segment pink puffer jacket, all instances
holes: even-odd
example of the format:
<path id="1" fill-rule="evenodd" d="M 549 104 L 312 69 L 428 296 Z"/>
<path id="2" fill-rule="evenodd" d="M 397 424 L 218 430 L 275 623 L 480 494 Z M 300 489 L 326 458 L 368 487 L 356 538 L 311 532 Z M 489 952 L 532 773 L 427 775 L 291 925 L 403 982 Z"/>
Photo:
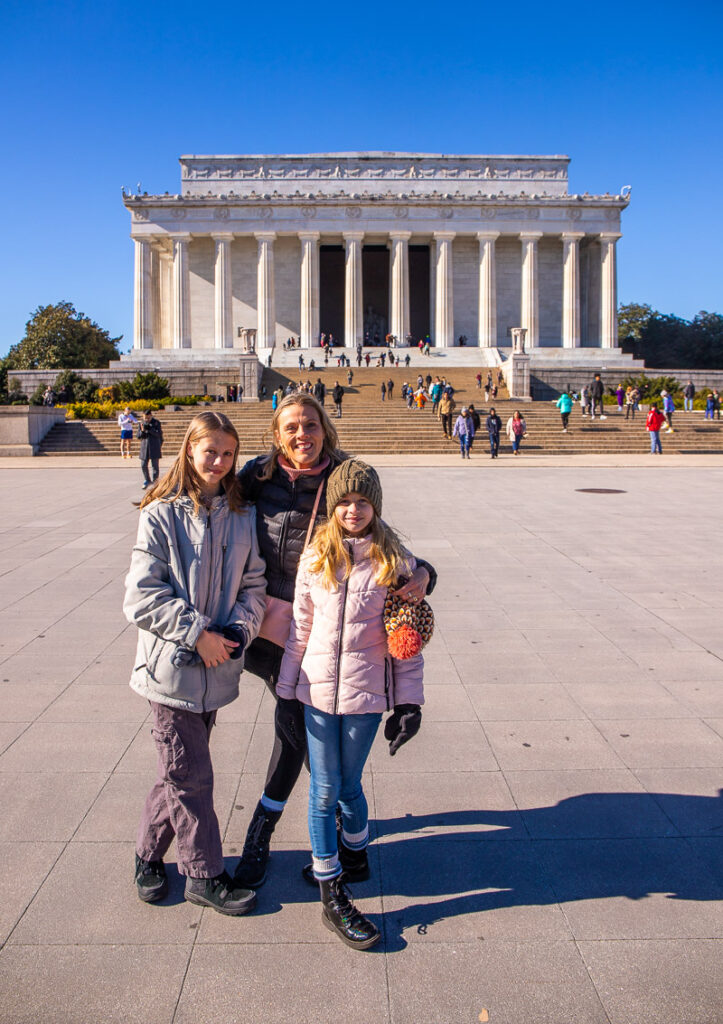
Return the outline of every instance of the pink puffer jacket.
<path id="1" fill-rule="evenodd" d="M 353 714 L 383 712 L 401 703 L 423 704 L 423 655 L 401 661 L 389 656 L 382 615 L 387 589 L 375 581 L 375 567 L 369 558 L 370 538 L 349 538 L 347 543 L 354 562 L 349 579 L 340 580 L 338 588 L 331 591 L 324 586 L 320 576 L 309 571 L 310 557 L 308 552 L 301 560 L 297 577 L 291 631 L 282 662 L 276 689 L 279 697 L 299 700 L 329 714 Z M 417 567 L 413 556 L 409 555 L 409 563 L 404 572 L 409 575 Z"/>

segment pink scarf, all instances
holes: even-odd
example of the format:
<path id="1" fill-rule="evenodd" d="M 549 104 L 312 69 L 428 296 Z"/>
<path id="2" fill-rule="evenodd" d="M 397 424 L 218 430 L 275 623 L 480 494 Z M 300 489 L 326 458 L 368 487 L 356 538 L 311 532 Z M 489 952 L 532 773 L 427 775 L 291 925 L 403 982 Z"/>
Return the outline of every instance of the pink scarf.
<path id="1" fill-rule="evenodd" d="M 328 455 L 324 455 L 321 461 L 312 467 L 304 468 L 296 468 L 281 454 L 278 455 L 278 464 L 287 474 L 292 481 L 296 480 L 301 476 L 318 476 L 329 466 L 330 462 Z"/>

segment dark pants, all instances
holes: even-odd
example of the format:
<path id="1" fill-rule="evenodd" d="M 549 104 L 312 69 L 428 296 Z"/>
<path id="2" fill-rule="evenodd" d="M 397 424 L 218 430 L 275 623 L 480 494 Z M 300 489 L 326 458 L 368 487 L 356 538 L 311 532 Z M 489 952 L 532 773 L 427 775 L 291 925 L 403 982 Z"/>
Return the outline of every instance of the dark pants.
<path id="1" fill-rule="evenodd" d="M 626 420 L 630 418 L 634 420 L 635 412 L 635 408 L 634 404 L 626 404 L 626 414 L 625 416 Z"/>
<path id="2" fill-rule="evenodd" d="M 267 771 L 264 794 L 272 800 L 282 803 L 287 801 L 297 781 L 306 759 L 306 742 L 303 709 L 300 704 L 294 739 L 280 731 L 275 722 L 274 742 Z M 275 688 L 283 653 L 281 648 L 262 638 L 258 638 L 251 644 L 246 657 L 246 670 L 262 677 L 272 695 L 276 698 Z"/>
<path id="3" fill-rule="evenodd" d="M 147 457 L 141 461 L 141 468 L 143 473 L 144 481 L 147 483 L 156 482 L 159 477 L 159 459 Z M 149 461 L 152 468 L 152 478 L 149 476 L 148 469 Z"/>
<path id="4" fill-rule="evenodd" d="M 500 439 L 499 433 L 490 433 L 489 435 L 490 449 L 492 457 L 497 457 L 499 449 L 499 445 Z"/>
<path id="5" fill-rule="evenodd" d="M 452 423 L 453 413 L 447 414 L 441 414 L 442 425 L 443 431 L 445 435 L 451 437 L 453 427 Z"/>
<path id="6" fill-rule="evenodd" d="M 563 429 L 567 429 L 569 418 L 570 412 L 561 412 L 561 417 L 562 425 Z"/>
<path id="7" fill-rule="evenodd" d="M 342 416 L 342 406 L 341 402 L 337 402 L 339 403 L 335 403 L 336 414 L 337 418 L 341 418 Z"/>
<path id="8" fill-rule="evenodd" d="M 158 860 L 163 858 L 175 835 L 179 872 L 190 877 L 213 878 L 222 873 L 224 866 L 220 830 L 213 804 L 213 774 L 209 744 L 210 734 L 216 719 L 216 712 L 197 713 L 149 701 L 153 714 L 152 734 L 157 750 L 157 779 L 146 800 L 137 835 L 136 852 L 143 860 Z"/>

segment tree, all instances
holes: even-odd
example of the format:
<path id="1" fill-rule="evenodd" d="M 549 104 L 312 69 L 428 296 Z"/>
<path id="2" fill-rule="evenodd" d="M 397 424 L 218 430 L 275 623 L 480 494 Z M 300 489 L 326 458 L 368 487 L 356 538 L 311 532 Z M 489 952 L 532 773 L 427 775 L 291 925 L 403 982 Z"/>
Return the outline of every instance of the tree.
<path id="1" fill-rule="evenodd" d="M 617 315 L 618 321 L 618 335 L 620 343 L 628 342 L 632 345 L 639 342 L 651 318 L 660 316 L 650 305 L 631 303 L 619 306 Z"/>
<path id="2" fill-rule="evenodd" d="M 77 312 L 70 302 L 61 302 L 55 305 L 39 306 L 26 325 L 26 333 L 22 340 L 11 347 L 4 362 L 7 369 L 13 370 L 36 369 L 89 368 L 105 367 L 110 361 L 119 358 L 118 344 L 122 336 L 114 338 L 84 314 Z"/>

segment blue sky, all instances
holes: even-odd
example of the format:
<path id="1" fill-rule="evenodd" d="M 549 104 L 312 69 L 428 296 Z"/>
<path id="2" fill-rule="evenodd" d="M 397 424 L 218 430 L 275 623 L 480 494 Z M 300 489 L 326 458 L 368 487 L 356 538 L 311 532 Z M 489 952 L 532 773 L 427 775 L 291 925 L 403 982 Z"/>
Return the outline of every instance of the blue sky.
<path id="1" fill-rule="evenodd" d="M 175 192 L 179 187 L 178 156 L 184 153 L 262 153 L 367 150 L 502 154 L 566 154 L 571 157 L 570 192 L 615 192 L 628 183 L 633 190 L 619 245 L 619 300 L 647 302 L 663 311 L 691 318 L 700 308 L 723 313 L 722 206 L 723 15 L 720 3 L 538 4 L 465 3 L 271 4 L 162 2 L 110 4 L 103 0 L 56 3 L 5 0 L 0 13 L 0 85 L 3 97 L 0 172 L 4 233 L 0 254 L 0 356 L 23 335 L 25 322 L 38 305 L 68 300 L 130 346 L 132 326 L 132 244 L 120 186 Z"/>

